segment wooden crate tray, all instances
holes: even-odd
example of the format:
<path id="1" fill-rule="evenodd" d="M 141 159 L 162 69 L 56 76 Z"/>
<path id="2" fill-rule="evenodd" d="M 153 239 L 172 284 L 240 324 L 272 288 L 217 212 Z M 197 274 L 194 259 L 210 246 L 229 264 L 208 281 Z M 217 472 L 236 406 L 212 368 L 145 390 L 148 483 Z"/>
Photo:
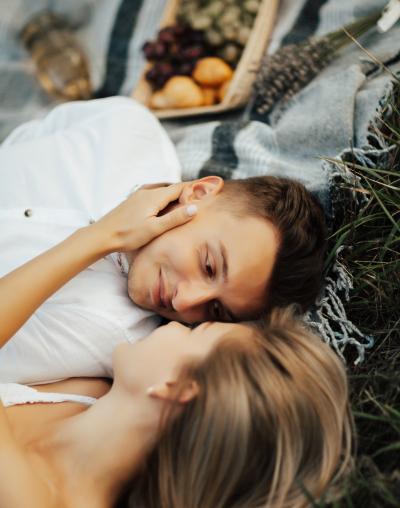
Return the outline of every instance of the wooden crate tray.
<path id="1" fill-rule="evenodd" d="M 192 108 L 166 109 L 154 109 L 154 114 L 159 118 L 169 118 L 186 117 L 195 115 L 219 113 L 237 108 L 246 104 L 249 98 L 259 65 L 267 47 L 274 24 L 279 0 L 262 0 L 251 33 L 235 71 L 229 88 L 222 102 L 211 106 L 204 106 Z M 145 72 L 153 65 L 149 63 L 146 67 L 136 87 L 131 94 L 133 98 L 148 106 L 152 92 L 152 88 L 145 78 Z M 160 28 L 174 24 L 180 0 L 170 0 L 167 5 Z"/>

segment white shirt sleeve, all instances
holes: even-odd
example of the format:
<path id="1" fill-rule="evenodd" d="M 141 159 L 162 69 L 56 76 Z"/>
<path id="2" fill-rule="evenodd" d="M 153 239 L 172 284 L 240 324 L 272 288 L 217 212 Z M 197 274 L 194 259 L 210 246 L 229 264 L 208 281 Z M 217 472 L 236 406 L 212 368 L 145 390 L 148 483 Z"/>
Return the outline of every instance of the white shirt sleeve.
<path id="1" fill-rule="evenodd" d="M 40 198 L 44 207 L 83 209 L 91 219 L 97 220 L 127 197 L 133 188 L 139 184 L 162 182 L 176 182 L 181 180 L 181 167 L 174 146 L 157 119 L 149 110 L 132 99 L 124 97 L 66 103 L 58 106 L 42 119 L 30 122 L 16 129 L 1 146 L 5 168 L 15 168 L 12 180 L 22 172 L 20 180 L 27 182 L 26 171 L 37 173 L 37 181 L 42 180 Z M 28 161 L 22 170 L 21 159 Z M 30 201 L 29 190 L 25 200 Z M 27 178 L 34 178 L 33 174 Z"/>
<path id="2" fill-rule="evenodd" d="M 33 120 L 25 123 L 15 129 L 4 141 L 2 146 L 8 146 L 12 144 L 29 141 L 77 126 L 89 122 L 95 122 L 115 113 L 120 109 L 131 108 L 146 110 L 142 105 L 130 98 L 117 96 L 112 98 L 86 101 L 74 101 L 61 104 L 55 107 L 42 118 Z"/>
<path id="3" fill-rule="evenodd" d="M 0 382 L 14 382 L 30 384 L 44 381 L 49 382 L 59 379 L 85 375 L 92 377 L 106 376 L 111 377 L 110 369 L 112 352 L 117 343 L 123 341 L 123 332 L 117 329 L 114 323 L 92 313 L 86 308 L 82 308 L 72 305 L 59 306 L 50 304 L 46 304 L 39 309 L 5 346 L 0 349 Z"/>
<path id="4" fill-rule="evenodd" d="M 45 303 L 0 351 L 0 382 L 14 382 L 26 384 L 49 382 L 72 377 L 113 377 L 112 364 L 112 352 L 118 344 L 137 340 L 146 337 L 155 327 L 159 319 L 144 313 L 142 319 L 134 324 L 134 337 L 128 337 L 129 331 L 119 324 L 117 319 L 106 316 L 104 312 L 96 312 L 96 308 L 71 304 L 58 305 L 54 303 Z"/>

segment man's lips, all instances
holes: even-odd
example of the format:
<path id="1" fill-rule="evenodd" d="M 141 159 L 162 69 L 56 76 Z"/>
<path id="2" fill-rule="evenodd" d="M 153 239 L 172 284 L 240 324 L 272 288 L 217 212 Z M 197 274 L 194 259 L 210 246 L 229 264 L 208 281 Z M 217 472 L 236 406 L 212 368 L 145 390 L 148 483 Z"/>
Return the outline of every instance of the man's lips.
<path id="1" fill-rule="evenodd" d="M 160 269 L 158 277 L 155 283 L 153 288 L 152 295 L 153 305 L 157 308 L 172 310 L 170 299 L 167 292 L 166 285 L 164 281 L 163 276 L 161 269 Z"/>

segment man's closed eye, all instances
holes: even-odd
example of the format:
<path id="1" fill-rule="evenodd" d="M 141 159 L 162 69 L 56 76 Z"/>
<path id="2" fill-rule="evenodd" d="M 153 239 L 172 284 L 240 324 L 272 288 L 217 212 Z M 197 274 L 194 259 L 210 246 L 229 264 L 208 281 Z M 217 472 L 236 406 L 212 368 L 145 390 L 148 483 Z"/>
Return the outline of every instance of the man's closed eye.
<path id="1" fill-rule="evenodd" d="M 205 272 L 209 278 L 214 279 L 216 275 L 215 261 L 211 258 L 211 256 L 208 250 L 207 249 L 204 265 Z"/>

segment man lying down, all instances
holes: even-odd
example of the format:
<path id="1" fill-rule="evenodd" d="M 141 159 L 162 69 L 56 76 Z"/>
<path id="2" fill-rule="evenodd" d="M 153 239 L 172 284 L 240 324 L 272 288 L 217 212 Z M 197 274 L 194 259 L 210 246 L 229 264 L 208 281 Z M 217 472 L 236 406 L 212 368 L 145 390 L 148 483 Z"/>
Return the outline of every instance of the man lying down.
<path id="1" fill-rule="evenodd" d="M 131 343 L 148 335 L 161 322 L 158 316 L 187 323 L 210 321 L 239 321 L 255 318 L 272 307 L 296 303 L 304 310 L 314 301 L 320 287 L 325 243 L 325 229 L 322 208 L 301 184 L 285 179 L 266 177 L 224 182 L 219 176 L 210 176 L 184 183 L 176 201 L 165 210 L 184 205 L 197 212 L 195 217 L 185 224 L 170 229 L 137 250 L 107 255 L 77 275 L 43 304 L 0 351 L 0 381 L 33 384 L 74 377 L 112 377 L 111 352 L 121 342 Z M 66 238 L 79 228 L 98 220 L 143 184 L 180 182 L 180 166 L 173 146 L 160 124 L 148 110 L 131 99 L 115 97 L 107 99 L 65 104 L 57 107 L 43 119 L 30 122 L 16 129 L 0 147 L 0 277 L 5 275 Z"/>

